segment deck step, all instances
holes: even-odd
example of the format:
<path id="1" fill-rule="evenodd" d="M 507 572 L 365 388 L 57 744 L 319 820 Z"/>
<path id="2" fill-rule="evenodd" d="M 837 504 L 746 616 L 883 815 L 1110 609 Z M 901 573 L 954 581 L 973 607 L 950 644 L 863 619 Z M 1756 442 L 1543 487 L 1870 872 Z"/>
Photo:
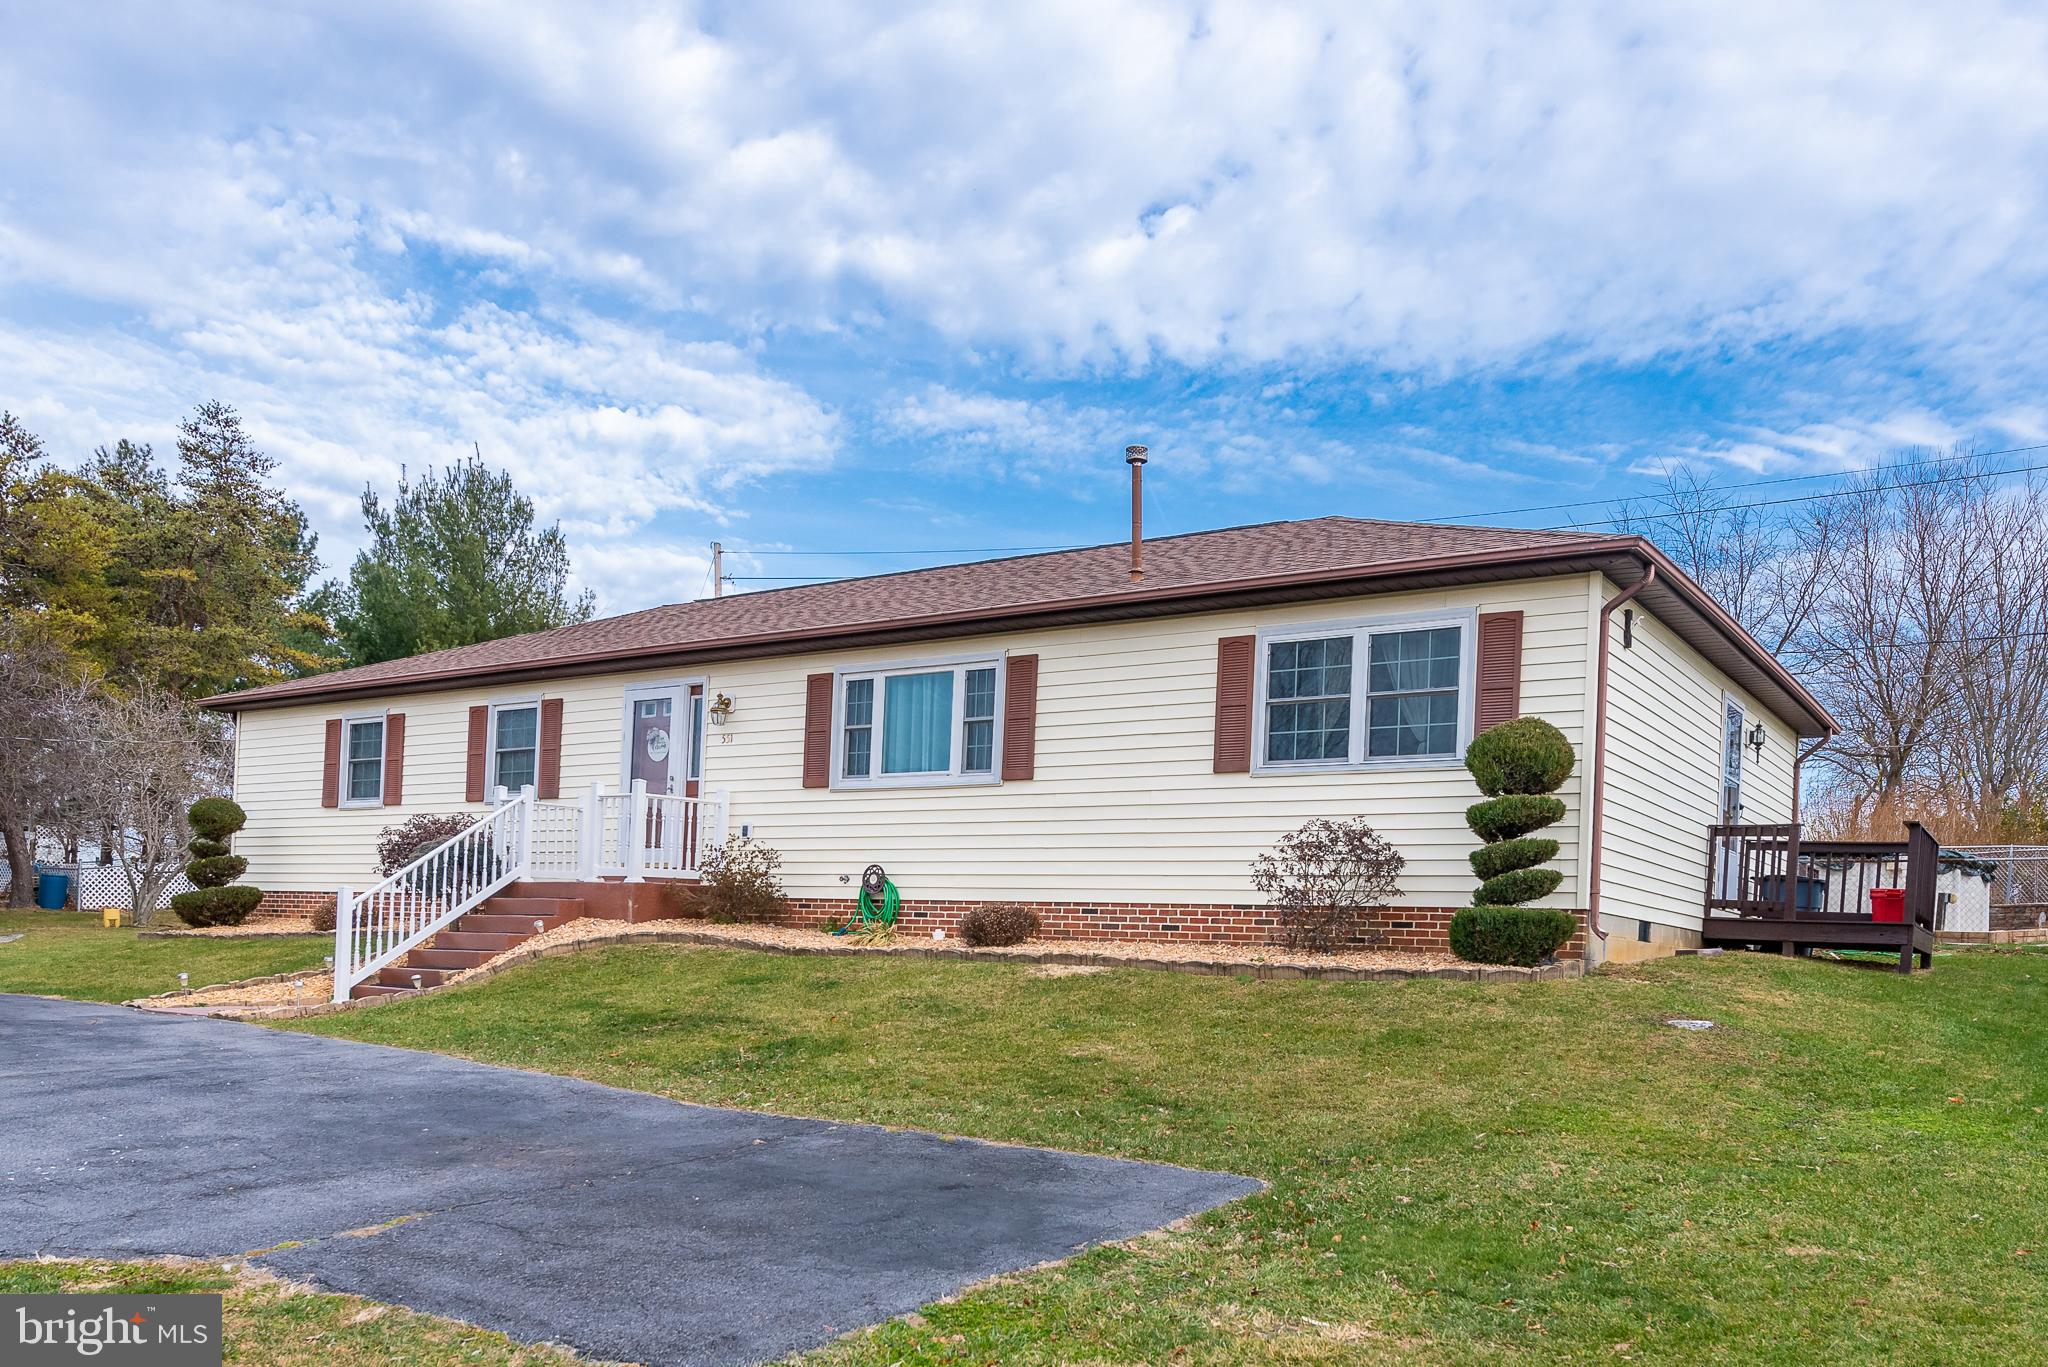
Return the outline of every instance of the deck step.
<path id="1" fill-rule="evenodd" d="M 536 934 L 534 922 L 540 920 L 543 929 L 551 929 L 564 923 L 567 918 L 557 915 L 534 916 L 506 915 L 472 911 L 455 921 L 450 928 L 458 933 L 482 933 L 507 934 L 525 938 Z"/>
<path id="2" fill-rule="evenodd" d="M 409 969 L 440 968 L 459 970 L 478 966 L 493 957 L 497 951 L 430 947 L 420 947 L 409 951 L 403 965 Z"/>
<path id="3" fill-rule="evenodd" d="M 584 905 L 581 899 L 549 897 L 498 895 L 485 900 L 480 910 L 486 914 L 497 915 L 516 915 L 528 917 L 558 916 L 569 920 L 582 913 Z"/>
<path id="4" fill-rule="evenodd" d="M 444 949 L 481 950 L 497 953 L 510 949 L 532 936 L 530 923 L 524 933 L 444 930 L 430 941 L 433 948 Z"/>
<path id="5" fill-rule="evenodd" d="M 401 987 L 365 981 L 357 984 L 351 990 L 350 995 L 351 999 L 359 999 L 382 996 L 413 995 L 411 987 Z"/>
<path id="6" fill-rule="evenodd" d="M 460 970 L 410 965 L 401 963 L 386 966 L 379 970 L 377 981 L 380 985 L 397 989 L 410 990 L 413 986 L 413 979 L 417 977 L 421 988 L 437 986 Z"/>

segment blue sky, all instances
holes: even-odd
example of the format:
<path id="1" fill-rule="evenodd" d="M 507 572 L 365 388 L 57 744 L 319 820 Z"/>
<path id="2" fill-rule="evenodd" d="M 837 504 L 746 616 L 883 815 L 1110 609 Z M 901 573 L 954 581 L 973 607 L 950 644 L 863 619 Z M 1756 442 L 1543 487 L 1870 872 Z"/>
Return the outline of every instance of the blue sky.
<path id="1" fill-rule="evenodd" d="M 356 494 L 479 445 L 569 530 L 579 575 L 612 611 L 695 596 L 715 537 L 740 575 L 833 575 L 930 562 L 931 556 L 752 555 L 748 552 L 1026 546 L 1114 539 L 1124 528 L 1122 446 L 1149 442 L 1148 528 L 1161 532 L 1324 513 L 1436 518 L 1632 492 L 1674 461 L 1731 481 L 1852 467 L 1963 441 L 1991 450 L 2047 440 L 2048 18 L 2033 6 L 1723 3 L 1650 7 L 1089 3 L 910 7 L 434 3 L 0 4 L 0 399 L 68 456 L 123 435 L 168 448 L 178 415 L 209 396 L 240 407 L 342 565 L 358 540 Z"/>

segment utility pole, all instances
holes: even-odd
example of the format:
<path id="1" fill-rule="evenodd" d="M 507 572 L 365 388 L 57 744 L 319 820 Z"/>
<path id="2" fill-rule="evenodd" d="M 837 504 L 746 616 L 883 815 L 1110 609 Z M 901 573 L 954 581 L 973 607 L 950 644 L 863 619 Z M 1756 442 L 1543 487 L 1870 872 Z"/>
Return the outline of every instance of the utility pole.
<path id="1" fill-rule="evenodd" d="M 715 540 L 710 545 L 712 560 L 713 597 L 722 597 L 723 585 L 725 581 L 722 568 L 722 544 Z"/>

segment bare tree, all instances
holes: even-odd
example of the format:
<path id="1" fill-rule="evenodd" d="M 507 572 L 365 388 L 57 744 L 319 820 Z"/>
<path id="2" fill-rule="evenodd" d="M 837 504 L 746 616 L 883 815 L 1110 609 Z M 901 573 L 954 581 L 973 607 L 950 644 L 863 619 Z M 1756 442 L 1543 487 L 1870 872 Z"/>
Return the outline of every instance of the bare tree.
<path id="1" fill-rule="evenodd" d="M 1897 463 L 1811 497 L 1743 504 L 1686 470 L 1672 471 L 1657 494 L 1628 506 L 1620 524 L 1655 540 L 1800 677 L 1844 725 L 1842 733 L 1809 769 L 1808 819 L 1841 835 L 1888 835 L 1908 816 L 1926 821 L 1949 839 L 1997 839 L 2048 810 L 2048 490 L 2033 482 L 2017 485 L 1999 468 L 1964 452 Z"/>
<path id="2" fill-rule="evenodd" d="M 1977 500 L 1954 533 L 1965 538 L 1982 564 L 1977 588 L 1961 605 L 1944 672 L 1953 687 L 1953 707 L 1937 758 L 1940 790 L 1953 798 L 1952 825 L 1978 839 L 1997 839 L 2012 809 L 2029 809 L 2042 793 L 2044 775 L 2048 775 L 2048 520 L 2048 493 L 2031 480 L 2026 485 Z"/>
<path id="3" fill-rule="evenodd" d="M 0 828 L 11 878 L 9 903 L 17 908 L 31 905 L 37 834 L 48 826 L 64 825 L 68 810 L 75 806 L 76 789 L 71 781 L 91 686 L 68 673 L 63 655 L 52 645 L 14 634 L 0 639 Z"/>
<path id="4" fill-rule="evenodd" d="M 91 708 L 92 743 L 83 749 L 76 780 L 88 808 L 113 834 L 113 855 L 126 880 L 131 911 L 137 926 L 150 923 L 164 894 L 186 861 L 185 846 L 191 834 L 185 812 L 197 798 L 223 793 L 227 774 L 227 749 L 220 720 L 189 705 L 168 689 L 143 684 L 120 698 L 102 697 Z"/>

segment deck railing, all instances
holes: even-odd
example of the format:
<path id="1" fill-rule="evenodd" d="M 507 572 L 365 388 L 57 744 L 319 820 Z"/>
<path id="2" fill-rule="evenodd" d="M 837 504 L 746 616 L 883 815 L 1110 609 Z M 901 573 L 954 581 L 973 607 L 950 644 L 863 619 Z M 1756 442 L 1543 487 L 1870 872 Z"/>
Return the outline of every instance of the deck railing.
<path id="1" fill-rule="evenodd" d="M 337 893 L 333 1001 L 345 1001 L 353 988 L 521 876 L 528 863 L 534 801 L 530 787 L 517 798 L 504 802 L 457 834 L 359 895 L 344 887 Z"/>
<path id="2" fill-rule="evenodd" d="M 1909 823 L 1905 841 L 1840 841 L 1803 838 L 1799 825 L 1725 825 L 1709 828 L 1705 915 L 1780 920 L 1872 921 L 1871 891 L 1882 889 L 1903 891 L 1906 920 L 1933 929 L 1935 921 L 1939 845 L 1919 823 Z"/>
<path id="3" fill-rule="evenodd" d="M 606 794 L 595 783 L 579 798 L 538 800 L 531 786 L 514 795 L 499 787 L 490 813 L 364 892 L 343 888 L 337 894 L 334 964 L 334 1001 L 346 1000 L 352 989 L 517 880 L 591 881 L 610 875 L 630 882 L 697 877 L 704 856 L 726 840 L 728 804 L 723 791 L 699 798 L 650 793 L 637 780 L 627 792 Z"/>

